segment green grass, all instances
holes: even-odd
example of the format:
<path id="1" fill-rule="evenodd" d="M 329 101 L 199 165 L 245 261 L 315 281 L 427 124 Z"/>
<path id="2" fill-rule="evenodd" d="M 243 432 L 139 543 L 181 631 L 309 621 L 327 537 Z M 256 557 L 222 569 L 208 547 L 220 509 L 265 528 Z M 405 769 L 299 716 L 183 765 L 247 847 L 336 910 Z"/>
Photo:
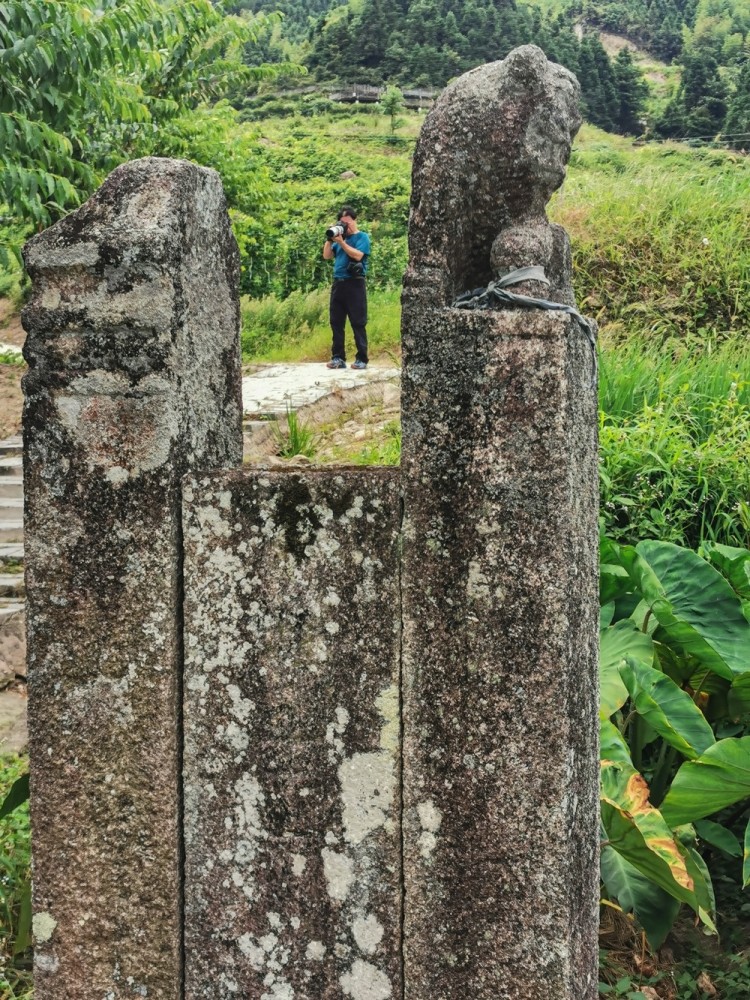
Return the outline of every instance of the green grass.
<path id="1" fill-rule="evenodd" d="M 31 874 L 30 867 L 30 833 L 27 801 L 0 820 L 0 1000 L 31 1000 L 32 994 L 29 951 L 23 946 L 30 917 L 29 891 Z M 0 804 L 14 783 L 27 769 L 27 759 L 16 755 L 0 755 Z"/>
<path id="2" fill-rule="evenodd" d="M 628 542 L 655 537 L 696 548 L 704 539 L 745 547 L 750 537 L 750 349 L 746 342 L 728 341 L 715 351 L 674 354 L 665 348 L 633 340 L 602 351 L 600 394 L 600 477 L 602 514 L 608 536 Z"/>
<path id="3" fill-rule="evenodd" d="M 323 361 L 330 357 L 331 332 L 328 320 L 329 289 L 324 288 L 308 293 L 294 292 L 282 301 L 271 295 L 257 301 L 246 297 L 241 302 L 242 326 L 242 361 L 284 362 Z M 372 290 L 368 291 L 368 339 L 371 359 L 398 355 L 400 351 L 400 289 Z M 353 344 L 350 326 L 346 324 L 348 343 Z"/>
<path id="4" fill-rule="evenodd" d="M 275 427 L 279 448 L 279 456 L 286 458 L 290 458 L 300 455 L 310 458 L 315 456 L 317 444 L 317 435 L 301 422 L 296 412 L 287 407 L 286 418 L 286 432 L 282 431 L 278 424 Z"/>
<path id="5" fill-rule="evenodd" d="M 750 327 L 750 220 L 746 211 L 750 193 L 750 162 L 746 157 L 716 149 L 689 149 L 674 143 L 656 144 L 635 148 L 631 142 L 585 126 L 576 142 L 565 186 L 552 201 L 551 216 L 567 228 L 573 244 L 575 285 L 580 308 L 597 319 L 607 340 L 619 340 L 632 336 L 699 346 L 720 341 L 735 333 L 747 335 Z"/>

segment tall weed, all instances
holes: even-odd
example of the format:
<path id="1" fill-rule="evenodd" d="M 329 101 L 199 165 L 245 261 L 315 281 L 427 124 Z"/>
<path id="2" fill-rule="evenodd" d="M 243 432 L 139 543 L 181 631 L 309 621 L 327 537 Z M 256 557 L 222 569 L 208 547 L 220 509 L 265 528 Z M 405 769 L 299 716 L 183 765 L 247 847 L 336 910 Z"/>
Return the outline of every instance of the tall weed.
<path id="1" fill-rule="evenodd" d="M 602 352 L 600 431 L 600 477 L 602 514 L 607 533 L 620 542 L 655 537 L 696 548 L 705 539 L 744 547 L 748 542 L 748 504 L 750 500 L 750 352 L 745 345 L 730 342 L 714 353 L 674 359 L 669 353 L 634 342 L 621 348 Z"/>
<path id="2" fill-rule="evenodd" d="M 746 208 L 750 190 L 750 164 L 745 157 L 717 150 L 688 150 L 675 144 L 653 145 L 634 150 L 630 143 L 586 127 L 577 141 L 566 184 L 553 203 L 552 216 L 569 230 L 573 244 L 576 292 L 582 309 L 595 315 L 610 336 L 623 338 L 636 332 L 654 339 L 702 344 L 720 341 L 734 332 L 746 332 L 750 323 L 750 226 Z"/>

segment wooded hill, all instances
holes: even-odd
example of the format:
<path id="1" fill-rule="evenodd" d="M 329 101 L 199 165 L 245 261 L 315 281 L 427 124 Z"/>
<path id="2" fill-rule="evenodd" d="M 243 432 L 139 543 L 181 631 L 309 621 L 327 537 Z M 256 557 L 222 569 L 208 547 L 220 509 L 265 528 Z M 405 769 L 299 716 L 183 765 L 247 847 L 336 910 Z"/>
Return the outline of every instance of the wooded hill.
<path id="1" fill-rule="evenodd" d="M 582 84 L 584 117 L 590 122 L 611 131 L 638 135 L 650 129 L 658 136 L 712 138 L 722 131 L 736 148 L 744 148 L 750 128 L 750 77 L 744 68 L 749 54 L 750 0 L 565 0 L 540 7 L 511 0 L 311 0 L 239 0 L 237 8 L 257 11 L 281 9 L 286 17 L 281 26 L 269 31 L 247 57 L 254 63 L 295 60 L 305 65 L 314 80 L 324 83 L 396 84 L 402 87 L 443 87 L 450 79 L 483 62 L 503 58 L 513 47 L 526 43 L 537 43 L 549 57 L 574 71 Z M 599 30 L 620 33 L 660 60 L 682 64 L 681 81 L 667 103 L 646 116 L 646 84 L 628 52 L 612 60 L 599 43 Z"/>

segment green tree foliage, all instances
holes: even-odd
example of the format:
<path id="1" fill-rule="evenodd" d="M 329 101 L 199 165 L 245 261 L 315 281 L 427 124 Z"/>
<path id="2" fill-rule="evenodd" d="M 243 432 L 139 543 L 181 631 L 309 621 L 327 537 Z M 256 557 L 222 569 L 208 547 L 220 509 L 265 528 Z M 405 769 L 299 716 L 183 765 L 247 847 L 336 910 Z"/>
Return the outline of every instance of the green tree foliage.
<path id="1" fill-rule="evenodd" d="M 214 99 L 259 73 L 241 63 L 242 46 L 253 37 L 257 25 L 250 20 L 227 16 L 207 0 L 9 0 L 0 6 L 0 71 L 3 83 L 0 93 L 0 203 L 5 202 L 12 220 L 39 226 L 47 225 L 80 202 L 98 183 L 103 173 L 129 156 L 158 150 L 160 128 L 173 117 L 203 101 Z"/>
<path id="2" fill-rule="evenodd" d="M 295 43 L 305 38 L 316 19 L 330 10 L 346 1 L 344 0 L 231 0 L 228 9 L 233 13 L 269 14 L 280 11 L 284 19 L 284 36 Z"/>
<path id="3" fill-rule="evenodd" d="M 693 24 L 697 0 L 625 0 L 583 0 L 582 15 L 587 24 L 626 36 L 663 60 L 670 61 L 678 57 L 682 49 L 684 28 Z"/>
<path id="4" fill-rule="evenodd" d="M 723 135 L 732 146 L 737 149 L 750 149 L 750 60 L 743 65 L 737 80 L 736 88 L 729 102 L 727 114 L 724 125 Z"/>
<path id="5" fill-rule="evenodd" d="M 657 134 L 666 137 L 687 137 L 711 139 L 722 131 L 727 110 L 727 87 L 720 73 L 718 64 L 712 56 L 690 53 L 684 57 L 684 69 L 679 88 L 655 126 Z"/>
<path id="6" fill-rule="evenodd" d="M 394 86 L 389 86 L 379 102 L 383 113 L 390 119 L 390 126 L 391 134 L 394 135 L 396 130 L 404 121 L 398 117 L 404 106 L 404 101 L 403 94 L 400 89 Z"/>
<path id="7" fill-rule="evenodd" d="M 618 103 L 616 118 L 616 131 L 628 134 L 640 134 L 642 130 L 642 121 L 646 99 L 648 94 L 648 87 L 640 72 L 633 62 L 632 56 L 627 48 L 623 48 L 617 55 L 613 66 Z"/>
<path id="8" fill-rule="evenodd" d="M 578 41 L 570 15 L 545 16 L 537 9 L 516 5 L 515 0 L 365 0 L 336 7 L 318 21 L 310 35 L 311 47 L 306 63 L 318 79 L 339 79 L 346 82 L 383 84 L 388 79 L 402 86 L 441 87 L 452 78 L 481 63 L 501 59 L 516 46 L 532 42 L 540 46 L 548 56 L 576 73 L 581 81 L 586 119 L 610 130 L 639 131 L 638 116 L 643 100 L 645 85 L 632 61 L 615 68 L 595 34 Z"/>

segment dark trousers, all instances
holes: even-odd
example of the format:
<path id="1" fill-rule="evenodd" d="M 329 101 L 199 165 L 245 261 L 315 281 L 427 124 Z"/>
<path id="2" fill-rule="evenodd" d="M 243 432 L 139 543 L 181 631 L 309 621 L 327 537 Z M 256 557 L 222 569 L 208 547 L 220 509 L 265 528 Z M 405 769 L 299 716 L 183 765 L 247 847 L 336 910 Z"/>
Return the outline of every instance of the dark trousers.
<path id="1" fill-rule="evenodd" d="M 366 331 L 367 313 L 366 283 L 364 279 L 352 278 L 348 279 L 334 280 L 331 291 L 329 316 L 332 333 L 332 357 L 346 360 L 345 337 L 345 325 L 347 316 L 353 329 L 356 348 L 356 359 L 365 363 L 369 362 Z"/>

